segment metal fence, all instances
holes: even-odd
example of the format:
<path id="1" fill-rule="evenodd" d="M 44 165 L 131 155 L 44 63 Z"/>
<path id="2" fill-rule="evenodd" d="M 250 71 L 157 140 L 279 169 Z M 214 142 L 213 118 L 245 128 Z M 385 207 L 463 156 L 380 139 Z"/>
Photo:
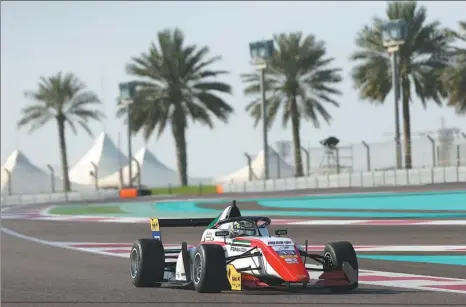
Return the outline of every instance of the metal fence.
<path id="1" fill-rule="evenodd" d="M 302 148 L 302 159 L 304 174 L 310 176 L 344 173 L 355 173 L 367 171 L 375 171 L 392 170 L 397 168 L 396 153 L 396 145 L 394 141 L 373 143 L 363 142 L 346 146 L 338 146 L 336 151 L 323 147 L 314 147 Z M 412 157 L 412 169 L 419 169 L 441 167 L 466 166 L 466 139 L 458 139 L 451 143 L 440 142 L 428 137 L 414 139 L 411 143 Z M 2 169 L 2 194 L 12 195 L 19 194 L 53 193 L 63 191 L 63 185 L 57 169 L 47 164 L 47 170 L 32 172 L 20 169 L 18 174 L 11 174 L 7 169 Z M 96 165 L 89 174 L 89 185 L 70 184 L 73 191 L 89 191 L 89 189 L 116 188 L 123 184 L 123 177 L 129 177 L 125 172 L 120 172 L 117 178 L 110 178 L 111 184 L 101 179 Z M 276 159 L 269 159 L 269 173 L 275 174 L 269 178 L 280 178 L 291 177 L 289 172 L 279 170 L 280 166 Z M 141 172 L 139 163 L 133 158 L 133 180 L 138 187 L 141 182 Z M 294 157 L 294 150 L 288 150 L 289 156 Z M 261 179 L 250 174 L 251 180 Z M 402 169 L 405 165 L 402 155 Z M 288 162 L 294 167 L 294 161 Z M 404 154 L 403 141 L 401 145 Z M 29 179 L 24 183 L 24 178 Z"/>
<path id="2" fill-rule="evenodd" d="M 239 183 L 226 183 L 222 184 L 223 193 L 234 192 L 261 192 L 299 190 L 309 189 L 314 190 L 318 189 L 351 188 L 362 188 L 368 191 L 374 188 L 387 188 L 399 187 L 406 188 L 410 186 L 433 185 L 439 185 L 448 184 L 450 189 L 464 188 L 466 181 L 466 166 L 456 166 L 452 167 L 444 167 L 396 170 L 372 171 L 332 174 L 323 174 L 312 176 L 250 181 Z"/>
<path id="3" fill-rule="evenodd" d="M 397 169 L 396 149 L 396 145 L 395 141 L 372 143 L 363 142 L 344 146 L 339 146 L 333 150 L 323 147 L 310 147 L 302 149 L 302 159 L 304 175 L 314 175 L 331 173 L 372 171 L 383 170 Z M 466 166 L 466 140 L 457 141 L 449 144 L 441 144 L 430 138 L 420 138 L 412 141 L 411 146 L 412 168 L 417 169 L 437 167 L 462 166 Z M 401 148 L 401 168 L 405 168 L 405 149 L 402 141 Z M 291 150 L 291 165 L 295 166 L 293 159 L 295 153 Z"/>

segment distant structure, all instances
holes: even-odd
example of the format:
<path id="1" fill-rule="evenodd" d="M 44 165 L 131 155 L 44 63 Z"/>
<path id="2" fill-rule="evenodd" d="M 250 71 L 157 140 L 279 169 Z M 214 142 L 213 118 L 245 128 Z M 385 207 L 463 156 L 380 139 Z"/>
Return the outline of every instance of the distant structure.
<path id="1" fill-rule="evenodd" d="M 320 141 L 320 143 L 323 147 L 324 153 L 321 157 L 319 168 L 316 170 L 318 174 L 338 174 L 341 172 L 350 172 L 352 168 L 353 156 L 351 147 L 342 147 L 338 146 L 340 140 L 333 136 L 332 136 Z"/>
<path id="2" fill-rule="evenodd" d="M 132 162 L 132 177 L 133 184 L 137 186 L 139 183 L 143 186 L 151 188 L 158 187 L 179 186 L 181 182 L 177 171 L 171 169 L 164 164 L 151 152 L 146 147 L 142 147 L 134 156 L 134 160 Z M 99 181 L 99 187 L 106 188 L 116 188 L 129 183 L 129 171 L 128 162 L 121 169 L 116 171 L 112 174 L 100 180 Z M 188 178 L 189 185 L 207 184 L 211 184 L 213 178 Z"/>
<path id="3" fill-rule="evenodd" d="M 123 153 L 118 149 L 106 133 L 101 133 L 92 146 L 82 158 L 70 169 L 69 174 L 70 181 L 74 183 L 91 185 L 96 183 L 96 177 L 97 181 L 111 175 L 122 167 L 121 163 L 128 160 Z M 96 172 L 96 167 L 97 169 L 97 175 Z"/>
<path id="4" fill-rule="evenodd" d="M 291 153 L 292 142 L 290 141 L 284 140 L 280 140 L 275 143 L 277 150 L 279 156 L 286 161 L 290 157 Z"/>
<path id="5" fill-rule="evenodd" d="M 411 135 L 421 137 L 430 137 L 435 140 L 436 149 L 435 156 L 436 166 L 456 166 L 461 159 L 466 159 L 466 157 L 459 156 L 458 146 L 461 141 L 461 132 L 458 128 L 454 127 L 446 127 L 445 119 L 442 116 L 440 128 L 437 130 L 433 130 L 417 132 L 412 132 Z M 385 133 L 385 135 L 393 135 L 390 133 Z M 466 153 L 462 153 L 464 156 Z"/>
<path id="6" fill-rule="evenodd" d="M 262 149 L 255 157 L 251 159 L 250 165 L 247 164 L 243 167 L 225 176 L 218 177 L 213 181 L 216 183 L 230 183 L 247 182 L 251 180 L 262 180 L 265 174 L 263 165 L 264 157 L 264 152 Z M 294 177 L 294 168 L 285 162 L 272 147 L 268 147 L 269 179 L 285 178 Z"/>
<path id="7" fill-rule="evenodd" d="M 1 194 L 8 195 L 31 194 L 62 192 L 63 190 L 62 179 L 58 173 L 51 173 L 50 170 L 44 170 L 36 166 L 19 150 L 15 150 L 8 158 L 4 165 L 1 168 Z M 89 191 L 93 190 L 93 185 L 83 185 L 72 183 L 71 187 L 73 191 Z"/>
<path id="8" fill-rule="evenodd" d="M 445 121 L 443 117 L 441 119 L 441 128 L 437 132 L 439 145 L 437 155 L 439 166 L 454 166 L 457 162 L 456 151 L 454 147 L 460 137 L 460 130 L 457 128 L 447 128 L 445 125 Z"/>

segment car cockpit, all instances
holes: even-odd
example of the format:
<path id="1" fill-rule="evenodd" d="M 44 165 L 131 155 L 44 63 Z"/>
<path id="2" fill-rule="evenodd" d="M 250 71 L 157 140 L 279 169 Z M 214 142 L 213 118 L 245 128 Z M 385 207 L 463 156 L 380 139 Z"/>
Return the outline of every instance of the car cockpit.
<path id="1" fill-rule="evenodd" d="M 267 226 L 272 222 L 268 217 L 254 216 L 242 216 L 240 209 L 237 207 L 235 199 L 233 200 L 232 205 L 228 206 L 219 216 L 215 222 L 211 227 L 220 229 L 229 230 L 232 236 L 235 236 L 235 232 L 242 236 L 262 236 L 269 237 L 270 235 Z"/>

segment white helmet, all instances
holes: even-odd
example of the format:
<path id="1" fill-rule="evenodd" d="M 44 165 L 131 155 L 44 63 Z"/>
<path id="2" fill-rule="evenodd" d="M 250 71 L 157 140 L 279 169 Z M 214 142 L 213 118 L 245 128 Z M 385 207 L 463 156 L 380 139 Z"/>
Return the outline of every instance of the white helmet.
<path id="1" fill-rule="evenodd" d="M 256 230 L 256 226 L 253 222 L 246 220 L 239 220 L 241 221 L 236 221 L 232 222 L 229 228 L 232 237 L 243 236 L 255 236 L 257 232 Z"/>

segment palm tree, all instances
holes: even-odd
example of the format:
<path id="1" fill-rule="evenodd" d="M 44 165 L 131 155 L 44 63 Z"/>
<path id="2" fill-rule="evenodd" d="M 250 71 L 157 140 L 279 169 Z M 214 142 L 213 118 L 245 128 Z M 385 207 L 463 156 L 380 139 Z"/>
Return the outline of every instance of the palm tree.
<path id="1" fill-rule="evenodd" d="M 458 114 L 466 114 L 466 48 L 453 47 L 452 61 L 452 65 L 445 70 L 443 77 L 443 79 L 449 95 L 449 100 L 448 104 L 455 107 Z M 454 37 L 463 42 L 466 42 L 466 20 L 461 22 L 459 22 L 460 32 L 453 32 Z"/>
<path id="2" fill-rule="evenodd" d="M 342 80 L 339 73 L 341 69 L 328 67 L 334 59 L 326 56 L 327 51 L 324 42 L 318 40 L 312 35 L 303 36 L 302 32 L 274 35 L 274 41 L 278 47 L 276 52 L 268 62 L 265 74 L 266 107 L 267 117 L 269 128 L 273 123 L 281 106 L 283 111 L 282 124 L 284 129 L 291 119 L 292 137 L 294 150 L 296 177 L 303 176 L 303 169 L 301 151 L 300 131 L 301 121 L 310 120 L 316 128 L 320 128 L 320 118 L 329 123 L 332 118 L 326 108 L 326 104 L 339 107 L 333 96 L 342 94 L 333 86 Z M 248 84 L 244 92 L 247 96 L 253 95 L 257 96 L 260 92 L 260 76 L 256 73 L 242 74 L 243 82 Z M 247 105 L 246 109 L 255 120 L 254 126 L 256 127 L 262 117 L 260 97 L 255 99 Z"/>
<path id="3" fill-rule="evenodd" d="M 426 23 L 427 14 L 426 7 L 418 6 L 415 1 L 398 1 L 389 3 L 386 11 L 387 19 L 404 19 L 408 25 L 408 34 L 405 42 L 400 48 L 398 55 L 398 66 L 402 104 L 403 133 L 405 154 L 405 167 L 408 169 L 412 167 L 411 147 L 410 107 L 414 94 L 418 97 L 425 108 L 428 100 L 433 100 L 437 105 L 441 105 L 441 99 L 446 97 L 446 92 L 440 78 L 441 71 L 449 65 L 444 61 L 451 38 L 447 31 L 440 28 L 439 22 Z M 374 103 L 383 103 L 392 88 L 392 74 L 390 57 L 382 43 L 381 27 L 385 20 L 378 18 L 373 18 L 371 26 L 365 26 L 357 35 L 356 43 L 358 50 L 350 56 L 352 60 L 361 62 L 351 71 L 355 86 L 359 89 L 361 99 L 370 101 Z"/>
<path id="4" fill-rule="evenodd" d="M 68 163 L 66 147 L 65 131 L 66 123 L 76 136 L 77 132 L 76 123 L 92 137 L 92 133 L 88 126 L 90 120 L 100 121 L 106 116 L 98 110 L 89 108 L 90 105 L 101 103 L 96 94 L 86 89 L 86 85 L 79 80 L 76 76 L 70 73 L 64 75 L 60 72 L 53 77 L 41 77 L 36 91 L 26 91 L 25 96 L 32 99 L 35 103 L 26 107 L 21 110 L 22 116 L 18 123 L 18 128 L 26 125 L 30 125 L 30 133 L 40 128 L 54 118 L 57 125 L 61 158 L 63 182 L 64 191 L 70 191 L 70 185 L 68 171 Z"/>
<path id="5" fill-rule="evenodd" d="M 205 46 L 186 45 L 183 33 L 178 29 L 173 30 L 164 30 L 158 33 L 158 46 L 152 43 L 147 54 L 143 53 L 138 57 L 133 57 L 131 63 L 127 67 L 127 73 L 139 79 L 134 82 L 138 88 L 133 98 L 134 102 L 131 107 L 130 118 L 133 132 L 137 133 L 142 129 L 146 142 L 157 129 L 157 139 L 164 132 L 167 125 L 171 127 L 177 150 L 177 163 L 180 181 L 183 186 L 188 185 L 187 168 L 186 131 L 189 119 L 193 122 L 198 122 L 214 129 L 213 116 L 227 124 L 229 115 L 233 113 L 233 109 L 219 94 L 232 94 L 230 85 L 216 80 L 217 77 L 228 72 L 211 69 L 212 65 L 222 58 L 219 56 L 208 58 L 209 48 Z M 117 112 L 118 117 L 124 116 L 128 110 L 122 105 Z"/>

